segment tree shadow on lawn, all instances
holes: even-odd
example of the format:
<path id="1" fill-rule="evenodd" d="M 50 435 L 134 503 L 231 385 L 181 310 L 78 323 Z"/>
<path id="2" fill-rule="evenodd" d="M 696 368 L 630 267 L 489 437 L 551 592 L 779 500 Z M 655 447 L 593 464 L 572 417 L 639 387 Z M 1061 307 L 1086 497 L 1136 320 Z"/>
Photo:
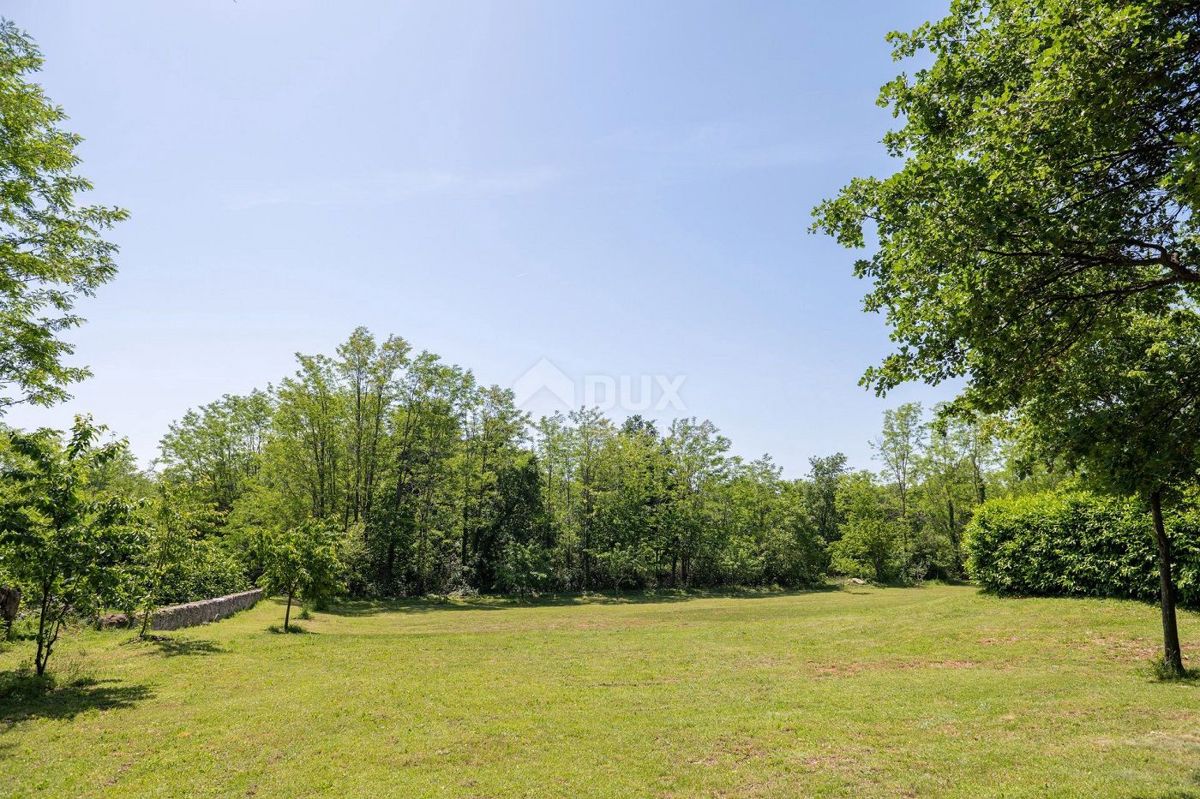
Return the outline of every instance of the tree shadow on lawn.
<path id="1" fill-rule="evenodd" d="M 1172 673 L 1166 666 L 1164 661 L 1159 659 L 1152 659 L 1145 664 L 1143 671 L 1149 682 L 1164 685 L 1182 686 L 1194 688 L 1200 688 L 1200 669 L 1185 667 L 1183 674 Z M 1197 772 L 1197 782 L 1200 783 L 1200 772 Z"/>
<path id="2" fill-rule="evenodd" d="M 841 586 L 831 584 L 802 590 L 729 590 L 671 589 L 660 591 L 616 592 L 590 592 L 586 594 L 552 594 L 535 597 L 523 597 L 508 595 L 483 595 L 461 598 L 434 596 L 417 598 L 366 600 L 345 600 L 323 609 L 319 612 L 342 617 L 365 617 L 385 613 L 429 613 L 443 611 L 485 611 L 556 607 L 601 605 L 665 604 L 712 598 L 763 599 L 842 591 Z"/>
<path id="3" fill-rule="evenodd" d="M 284 635 L 315 635 L 316 633 L 295 622 L 291 622 L 286 630 L 282 624 L 273 624 L 267 627 L 267 631 L 273 634 Z"/>
<path id="4" fill-rule="evenodd" d="M 164 657 L 197 656 L 202 656 L 225 653 L 227 649 L 214 641 L 180 636 L 149 635 L 145 638 L 134 638 L 124 643 L 130 645 L 145 644 L 155 647 Z"/>
<path id="5" fill-rule="evenodd" d="M 123 684 L 120 680 L 81 678 L 58 687 L 52 677 L 38 677 L 27 671 L 0 673 L 0 731 L 24 720 L 35 718 L 54 719 L 72 719 L 79 714 L 91 710 L 103 711 L 127 708 L 154 695 L 148 686 L 140 684 Z"/>

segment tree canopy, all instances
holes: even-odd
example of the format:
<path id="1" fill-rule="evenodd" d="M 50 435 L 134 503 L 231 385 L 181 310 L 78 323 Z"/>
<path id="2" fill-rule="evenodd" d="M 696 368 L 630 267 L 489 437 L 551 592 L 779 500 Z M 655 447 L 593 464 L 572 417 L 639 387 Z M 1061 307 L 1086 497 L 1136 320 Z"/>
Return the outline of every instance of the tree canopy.
<path id="1" fill-rule="evenodd" d="M 910 379 L 933 383 L 964 376 L 967 386 L 959 408 L 1018 413 L 1045 454 L 1085 468 L 1089 477 L 1117 491 L 1137 491 L 1150 501 L 1160 553 L 1165 661 L 1175 673 L 1182 670 L 1174 613 L 1171 546 L 1162 517 L 1163 492 L 1195 478 L 1200 462 L 1195 433 L 1194 361 L 1197 302 L 1200 297 L 1200 242 L 1193 212 L 1200 192 L 1197 105 L 1200 94 L 1200 6 L 1169 0 L 1097 2 L 1091 0 L 959 0 L 945 19 L 891 36 L 897 60 L 928 53 L 933 64 L 885 84 L 879 98 L 903 123 L 884 138 L 887 150 L 905 163 L 888 178 L 858 178 L 815 210 L 816 226 L 850 247 L 863 248 L 874 235 L 873 253 L 855 264 L 858 276 L 872 280 L 865 307 L 885 313 L 897 346 L 881 365 L 869 369 L 862 380 L 881 394 Z"/>
<path id="2" fill-rule="evenodd" d="M 121 604 L 136 583 L 136 557 L 142 548 L 141 533 L 131 522 L 131 507 L 125 496 L 108 492 L 96 485 L 95 475 L 122 453 L 124 441 L 101 441 L 105 429 L 94 425 L 88 417 L 78 417 L 69 436 L 64 442 L 56 431 L 45 429 L 30 433 L 10 433 L 0 457 L 0 545 L 16 576 L 32 587 L 38 604 L 35 664 L 37 675 L 43 675 L 60 632 L 71 616 L 97 613 L 108 605 Z"/>
<path id="3" fill-rule="evenodd" d="M 905 161 L 889 178 L 855 178 L 839 195 L 816 208 L 816 227 L 857 249 L 878 238 L 872 254 L 856 263 L 857 274 L 874 282 L 865 307 L 886 314 L 897 349 L 863 378 L 880 393 L 910 379 L 931 382 L 966 376 L 974 400 L 999 411 L 1017 402 L 1044 363 L 1066 357 L 1122 326 L 1130 309 L 1154 312 L 1178 303 L 1194 303 L 1200 290 L 1200 249 L 1193 211 L 1199 191 L 1200 9 L 1193 3 L 1151 0 L 1141 2 L 958 0 L 946 18 L 891 37 L 897 60 L 928 52 L 932 65 L 886 83 L 879 98 L 903 123 L 883 140 L 889 153 Z"/>
<path id="4" fill-rule="evenodd" d="M 116 246 L 103 238 L 102 233 L 127 215 L 121 208 L 80 204 L 80 196 L 93 186 L 75 170 L 80 161 L 75 151 L 82 138 L 60 126 L 67 118 L 62 108 L 50 102 L 39 85 L 28 79 L 42 67 L 42 56 L 33 41 L 8 20 L 0 19 L 0 353 L 0 413 L 16 402 L 48 405 L 66 398 L 66 386 L 88 375 L 86 369 L 63 362 L 74 349 L 60 334 L 83 322 L 72 310 L 79 296 L 88 296 L 114 277 Z"/>

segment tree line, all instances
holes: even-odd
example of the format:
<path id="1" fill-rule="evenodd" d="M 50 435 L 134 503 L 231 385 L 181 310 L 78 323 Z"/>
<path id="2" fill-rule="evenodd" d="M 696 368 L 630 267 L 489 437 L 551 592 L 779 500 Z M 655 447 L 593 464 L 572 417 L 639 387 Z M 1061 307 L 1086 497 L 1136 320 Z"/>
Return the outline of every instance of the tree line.
<path id="1" fill-rule="evenodd" d="M 379 343 L 360 330 L 332 357 L 302 356 L 296 374 L 267 389 L 219 400 L 182 418 L 165 438 L 159 476 L 138 475 L 126 452 L 82 418 L 69 434 L 10 431 L 4 443 L 2 566 L 39 600 L 39 672 L 64 618 L 138 595 L 144 605 L 230 581 L 257 579 L 281 591 L 319 594 L 337 579 L 350 591 L 388 595 L 445 590 L 585 590 L 659 585 L 802 584 L 831 569 L 885 580 L 961 574 L 964 521 L 981 500 L 1069 473 L 1110 496 L 1137 497 L 1151 524 L 1156 552 L 1165 674 L 1184 674 L 1176 617 L 1177 549 L 1193 545 L 1187 525 L 1172 525 L 1200 483 L 1200 179 L 1200 8 L 1174 0 L 997 2 L 953 4 L 946 17 L 890 37 L 897 59 L 924 58 L 923 68 L 888 81 L 879 98 L 900 120 L 883 145 L 903 163 L 888 178 L 859 177 L 814 210 L 814 228 L 863 253 L 853 270 L 871 283 L 865 308 L 884 314 L 897 349 L 862 378 L 881 395 L 906 382 L 966 381 L 962 396 L 932 422 L 911 406 L 892 411 L 876 444 L 884 476 L 849 472 L 837 455 L 815 461 L 807 478 L 787 480 L 767 458 L 748 462 L 729 455 L 729 444 L 709 422 L 679 419 L 663 430 L 639 418 L 617 422 L 587 409 L 530 423 L 503 390 L 477 385 L 471 373 L 393 339 Z M 126 212 L 82 201 L 91 184 L 76 172 L 78 136 L 62 128 L 65 115 L 30 78 L 42 65 L 35 43 L 9 22 L 0 20 L 0 305 L 0 413 L 18 402 L 53 404 L 86 372 L 64 363 L 72 348 L 61 334 L 80 323 L 73 305 L 114 277 L 116 248 L 103 236 Z"/>
<path id="2" fill-rule="evenodd" d="M 377 597 L 484 592 L 517 594 L 759 586 L 810 587 L 834 573 L 895 584 L 964 576 L 963 530 L 974 508 L 988 496 L 1023 484 L 1006 465 L 1001 420 L 928 416 L 917 403 L 887 411 L 874 446 L 882 471 L 851 470 L 844 454 L 811 458 L 807 475 L 788 479 L 768 455 L 750 461 L 731 453 L 731 442 L 709 421 L 681 417 L 664 428 L 638 415 L 617 422 L 591 407 L 534 420 L 515 406 L 511 390 L 478 384 L 472 373 L 393 336 L 381 341 L 360 327 L 331 355 L 298 355 L 296 372 L 263 389 L 221 398 L 185 413 L 165 434 L 153 469 L 140 471 L 124 442 L 83 416 L 70 432 L 9 430 L 0 441 L 0 584 L 19 587 L 32 623 L 41 673 L 63 627 L 72 617 L 100 621 L 115 611 L 147 632 L 155 606 L 231 593 L 257 583 L 287 598 L 284 627 L 289 628 L 293 601 L 320 602 L 338 594 Z"/>
<path id="3" fill-rule="evenodd" d="M 478 384 L 472 373 L 393 336 L 381 341 L 361 327 L 331 355 L 299 355 L 297 371 L 274 386 L 239 396 L 227 396 L 184 414 L 163 437 L 157 478 L 176 496 L 210 509 L 221 518 L 221 535 L 244 563 L 250 580 L 262 573 L 254 542 L 267 530 L 297 527 L 312 518 L 344 532 L 348 588 L 356 593 L 391 596 L 460 590 L 519 592 L 742 585 L 811 586 L 833 569 L 887 581 L 963 576 L 962 528 L 995 477 L 1000 439 L 984 422 L 953 420 L 931 426 L 915 403 L 887 413 L 876 447 L 884 473 L 851 472 L 843 455 L 812 459 L 807 476 L 788 480 L 768 455 L 750 461 L 730 453 L 730 442 L 712 422 L 682 417 L 664 428 L 637 415 L 617 422 L 591 407 L 534 420 L 515 406 L 512 391 Z"/>

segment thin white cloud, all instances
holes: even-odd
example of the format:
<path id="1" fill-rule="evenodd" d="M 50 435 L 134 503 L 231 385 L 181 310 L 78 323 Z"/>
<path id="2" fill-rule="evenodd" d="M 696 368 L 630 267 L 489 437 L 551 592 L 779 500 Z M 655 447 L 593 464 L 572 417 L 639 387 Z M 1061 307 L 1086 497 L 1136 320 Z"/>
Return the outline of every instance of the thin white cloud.
<path id="1" fill-rule="evenodd" d="M 225 204 L 234 211 L 281 205 L 336 206 L 364 203 L 386 203 L 421 197 L 437 197 L 479 199 L 527 194 L 550 187 L 561 180 L 561 171 L 550 167 L 534 167 L 529 169 L 483 173 L 471 173 L 447 170 L 436 170 L 390 173 L 345 180 L 316 181 L 252 188 L 232 193 Z"/>

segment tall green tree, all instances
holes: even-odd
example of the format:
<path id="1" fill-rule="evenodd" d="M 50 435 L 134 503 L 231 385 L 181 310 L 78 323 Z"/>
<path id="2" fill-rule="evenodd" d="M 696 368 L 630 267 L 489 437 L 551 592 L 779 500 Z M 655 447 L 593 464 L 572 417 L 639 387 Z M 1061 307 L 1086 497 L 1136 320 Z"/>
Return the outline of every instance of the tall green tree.
<path id="1" fill-rule="evenodd" d="M 920 403 L 905 403 L 896 408 L 885 410 L 881 435 L 872 442 L 872 446 L 883 465 L 885 474 L 889 477 L 896 489 L 902 518 L 908 517 L 910 495 L 915 481 L 918 462 L 927 438 L 927 427 L 923 418 L 923 410 Z"/>
<path id="2" fill-rule="evenodd" d="M 574 506 L 579 542 L 580 585 L 584 592 L 592 588 L 596 518 L 598 500 L 604 490 L 602 479 L 602 452 L 606 444 L 614 433 L 612 423 L 596 408 L 581 408 L 570 413 L 568 417 L 574 426 L 574 455 L 577 467 L 579 501 Z"/>
<path id="3" fill-rule="evenodd" d="M 848 470 L 847 457 L 839 452 L 829 456 L 810 458 L 805 491 L 807 495 L 806 501 L 818 533 L 824 541 L 831 543 L 839 538 L 842 521 L 836 505 L 836 493 L 839 480 Z"/>
<path id="4" fill-rule="evenodd" d="M 294 375 L 281 381 L 277 394 L 277 406 L 273 422 L 272 464 L 291 497 L 304 501 L 296 503 L 299 517 L 332 518 L 340 515 L 345 498 L 345 485 L 341 478 L 346 456 L 346 438 L 344 434 L 347 398 L 340 389 L 336 367 L 332 359 L 323 355 L 312 356 L 297 354 L 299 368 Z"/>
<path id="5" fill-rule="evenodd" d="M 8 20 L 0 19 L 0 353 L 0 414 L 16 402 L 50 405 L 67 397 L 66 387 L 89 374 L 85 368 L 63 363 L 74 347 L 60 336 L 84 321 L 72 311 L 79 297 L 93 295 L 100 286 L 114 278 L 116 246 L 103 238 L 103 233 L 127 215 L 119 208 L 83 204 L 80 198 L 93 187 L 88 180 L 77 173 L 79 136 L 61 127 L 68 115 L 46 97 L 41 87 L 29 79 L 44 65 L 42 55 L 32 40 Z"/>
<path id="6" fill-rule="evenodd" d="M 464 438 L 459 460 L 462 492 L 461 506 L 460 560 L 466 573 L 479 573 L 485 583 L 494 572 L 497 550 L 483 541 L 497 513 L 512 512 L 512 495 L 505 496 L 500 483 L 502 475 L 516 464 L 529 420 L 529 415 L 516 409 L 513 392 L 494 386 L 482 386 L 475 389 L 464 404 Z"/>
<path id="7" fill-rule="evenodd" d="M 930 425 L 927 444 L 921 453 L 917 466 L 920 481 L 918 503 L 926 524 L 936 539 L 949 545 L 948 576 L 961 577 L 964 569 L 963 532 L 970 517 L 970 512 L 984 491 L 981 473 L 976 458 L 980 457 L 972 431 L 960 418 L 938 415 Z"/>
<path id="8" fill-rule="evenodd" d="M 839 481 L 837 500 L 840 511 L 846 519 L 841 538 L 831 547 L 833 569 L 845 574 L 870 578 L 880 582 L 888 582 L 900 577 L 908 554 L 903 538 L 905 521 L 900 517 L 895 498 L 867 470 L 845 474 Z"/>
<path id="9" fill-rule="evenodd" d="M 407 365 L 410 346 L 404 339 L 392 335 L 380 344 L 366 328 L 360 327 L 355 330 L 347 341 L 338 347 L 337 369 L 347 395 L 347 411 L 349 428 L 346 463 L 346 501 L 345 513 L 348 523 L 357 523 L 370 517 L 377 482 L 381 469 L 387 433 L 388 414 L 395 399 L 397 374 Z"/>
<path id="10" fill-rule="evenodd" d="M 669 545 L 664 534 L 663 509 L 669 500 L 668 485 L 669 464 L 655 425 L 634 415 L 604 440 L 600 458 L 599 481 L 603 486 L 596 514 L 596 534 L 591 548 L 601 566 L 599 580 L 619 589 L 626 585 L 643 587 L 656 581 L 662 569 L 665 553 Z"/>
<path id="11" fill-rule="evenodd" d="M 904 164 L 888 178 L 859 178 L 815 210 L 817 226 L 851 248 L 863 248 L 873 233 L 873 253 L 856 263 L 856 274 L 873 281 L 865 307 L 885 313 L 898 348 L 881 365 L 868 370 L 863 381 L 882 393 L 908 380 L 967 379 L 964 403 L 984 412 L 1043 409 L 1027 415 L 1070 455 L 1078 438 L 1058 434 L 1073 428 L 1095 432 L 1109 405 L 1131 406 L 1129 399 L 1158 391 L 1162 380 L 1149 371 L 1080 373 L 1118 352 L 1137 355 L 1145 341 L 1130 342 L 1129 327 L 1194 313 L 1200 293 L 1200 245 L 1194 211 L 1200 191 L 1200 7 L 1175 0 L 959 0 L 946 18 L 891 37 L 899 59 L 927 52 L 933 63 L 885 85 L 879 99 L 903 121 L 884 143 Z M 1094 473 L 1113 483 L 1132 485 L 1129 474 L 1183 475 L 1190 471 L 1190 454 L 1164 449 L 1172 441 L 1138 424 L 1125 430 L 1144 434 L 1127 451 L 1140 453 L 1120 467 L 1108 457 L 1088 457 Z M 1167 666 L 1178 669 L 1167 617 L 1171 591 L 1164 581 L 1163 604 Z M 1161 361 L 1142 352 L 1134 361 L 1153 366 Z M 1168 414 L 1160 425 L 1182 424 Z"/>
<path id="12" fill-rule="evenodd" d="M 267 392 L 256 390 L 245 396 L 229 395 L 196 409 L 189 409 L 180 420 L 172 423 L 160 442 L 160 460 L 165 480 L 188 487 L 197 498 L 212 505 L 221 512 L 228 512 L 247 489 L 261 466 L 261 459 L 274 412 L 274 399 Z"/>
<path id="13" fill-rule="evenodd" d="M 697 421 L 694 417 L 674 420 L 663 442 L 671 460 L 671 500 L 666 514 L 673 542 L 671 576 L 672 584 L 689 586 L 695 576 L 696 566 L 701 564 L 710 551 L 705 545 L 706 534 L 713 529 L 714 489 L 727 479 L 730 465 L 727 454 L 730 447 L 730 440 L 721 434 L 710 420 Z"/>
<path id="14" fill-rule="evenodd" d="M 526 452 L 517 456 L 512 463 L 503 467 L 497 475 L 496 500 L 479 541 L 478 566 L 475 574 L 476 584 L 485 589 L 528 593 L 546 586 L 550 573 L 550 554 L 553 547 L 552 530 L 544 503 L 541 477 L 536 455 Z"/>

